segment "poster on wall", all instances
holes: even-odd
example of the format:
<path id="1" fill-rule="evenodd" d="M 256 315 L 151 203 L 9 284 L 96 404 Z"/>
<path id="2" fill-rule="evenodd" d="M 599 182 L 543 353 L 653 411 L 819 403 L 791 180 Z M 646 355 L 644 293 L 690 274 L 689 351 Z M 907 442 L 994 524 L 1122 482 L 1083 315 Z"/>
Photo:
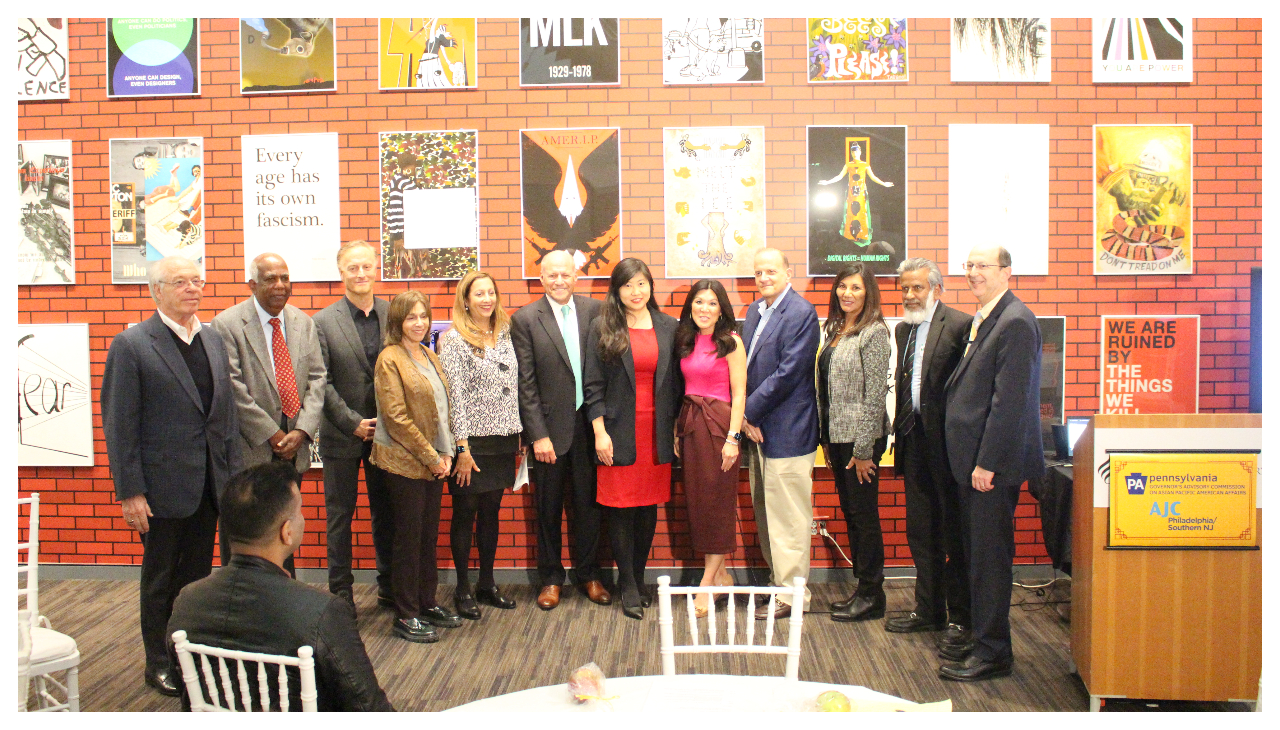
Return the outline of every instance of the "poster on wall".
<path id="1" fill-rule="evenodd" d="M 808 65 L 809 83 L 908 81 L 907 23 L 905 18 L 807 18 Z"/>
<path id="2" fill-rule="evenodd" d="M 107 97 L 194 95 L 200 94 L 200 61 L 199 18 L 108 18 L 106 23 L 107 73 Z"/>
<path id="3" fill-rule="evenodd" d="M 1192 125 L 1094 125 L 1094 274 L 1188 274 L 1193 272 L 1192 209 Z"/>
<path id="4" fill-rule="evenodd" d="M 832 276 L 847 263 L 860 262 L 868 264 L 878 276 L 893 276 L 897 266 L 907 256 L 906 161 L 906 126 L 856 127 L 808 126 L 807 263 L 809 276 Z"/>
<path id="5" fill-rule="evenodd" d="M 18 17 L 17 69 L 18 101 L 70 99 L 68 52 L 67 18 L 32 18 Z"/>
<path id="6" fill-rule="evenodd" d="M 666 278 L 753 277 L 753 254 L 766 245 L 765 206 L 764 127 L 695 127 L 691 128 L 664 128 L 663 133 L 664 172 L 665 274 Z"/>
<path id="7" fill-rule="evenodd" d="M 1192 17 L 1176 18 L 1092 18 L 1092 83 L 1191 83 L 1193 79 L 1193 63 L 1192 58 L 1193 40 Z"/>
<path id="8" fill-rule="evenodd" d="M 149 263 L 171 255 L 179 255 L 191 260 L 204 276 L 203 194 L 204 190 L 202 137 L 168 138 L 110 139 L 109 186 L 112 284 L 146 284 Z"/>
<path id="9" fill-rule="evenodd" d="M 948 275 L 964 276 L 963 264 L 973 246 L 999 240 L 1011 254 L 1015 273 L 1021 275 L 1047 275 L 1049 256 L 1049 124 L 953 124 L 949 126 L 948 151 Z"/>
<path id="10" fill-rule="evenodd" d="M 1051 81 L 1051 24 L 1049 18 L 951 18 L 951 82 L 1008 83 L 1047 83 Z"/>
<path id="11" fill-rule="evenodd" d="M 94 466 L 93 425 L 89 360 L 89 324 L 17 324 L 18 401 L 17 466 Z"/>
<path id="12" fill-rule="evenodd" d="M 339 192 L 338 133 L 247 135 L 241 136 L 244 263 L 247 280 L 248 265 L 257 256 L 266 252 L 276 253 L 285 259 L 293 282 L 340 280 L 335 257 L 341 245 L 341 224 Z"/>
<path id="13" fill-rule="evenodd" d="M 520 86 L 564 86 L 600 84 L 618 85 L 620 77 L 619 18 L 520 18 Z"/>
<path id="14" fill-rule="evenodd" d="M 335 18 L 240 18 L 240 65 L 242 94 L 287 93 L 331 91 L 336 88 Z"/>
<path id="15" fill-rule="evenodd" d="M 663 83 L 667 85 L 759 83 L 764 81 L 764 18 L 662 18 L 663 65 Z"/>
<path id="16" fill-rule="evenodd" d="M 568 250 L 573 256 L 581 277 L 608 277 L 623 254 L 621 224 L 619 128 L 578 128 L 521 130 L 522 245 L 524 278 L 538 278 L 542 256 L 553 250 Z"/>
<path id="17" fill-rule="evenodd" d="M 389 280 L 460 279 L 467 271 L 478 269 L 479 229 L 478 217 L 477 134 L 474 130 L 431 132 L 385 132 L 380 134 L 380 192 L 382 279 Z"/>
<path id="18" fill-rule="evenodd" d="M 1198 413 L 1200 315 L 1147 315 L 1107 316 L 1101 317 L 1102 339 L 1099 413 L 1157 414 Z"/>
<path id="19" fill-rule="evenodd" d="M 75 284 L 75 278 L 73 194 L 72 143 L 68 140 L 18 142 L 19 228 L 16 275 L 19 285 Z"/>
<path id="20" fill-rule="evenodd" d="M 1053 444 L 1051 425 L 1064 425 L 1065 391 L 1065 355 L 1066 321 L 1063 316 L 1037 317 L 1042 343 L 1040 378 L 1040 395 L 1041 423 L 1043 434 L 1049 438 L 1045 443 Z"/>
<path id="21" fill-rule="evenodd" d="M 379 18 L 379 90 L 407 89 L 428 90 L 478 88 L 477 18 Z"/>

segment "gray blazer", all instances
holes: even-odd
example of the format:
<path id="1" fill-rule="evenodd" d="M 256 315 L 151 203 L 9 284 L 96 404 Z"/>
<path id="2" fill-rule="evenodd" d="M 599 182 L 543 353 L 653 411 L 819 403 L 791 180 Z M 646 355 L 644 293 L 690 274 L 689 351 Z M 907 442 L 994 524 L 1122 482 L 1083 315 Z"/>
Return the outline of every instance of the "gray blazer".
<path id="1" fill-rule="evenodd" d="M 226 343 L 246 468 L 270 462 L 274 456 L 268 439 L 281 429 L 282 407 L 272 364 L 272 353 L 253 300 L 249 299 L 222 312 L 213 319 L 212 325 Z M 325 370 L 315 326 L 309 316 L 299 308 L 286 304 L 281 314 L 301 407 L 295 418 L 288 421 L 284 432 L 300 429 L 313 441 L 318 433 L 324 404 Z M 296 454 L 294 464 L 296 471 L 305 472 L 310 466 L 309 449 L 304 446 Z"/>
<path id="2" fill-rule="evenodd" d="M 888 376 L 891 353 L 887 326 L 876 322 L 853 337 L 842 337 L 836 344 L 830 359 L 830 368 L 827 374 L 828 412 L 820 415 L 825 419 L 828 443 L 853 443 L 853 455 L 860 459 L 871 459 L 876 440 L 890 432 L 891 426 L 885 407 L 888 388 Z"/>
<path id="3" fill-rule="evenodd" d="M 525 439 L 528 443 L 549 437 L 558 456 L 568 452 L 574 440 L 576 386 L 573 372 L 557 315 L 544 295 L 514 312 L 511 318 L 511 337 L 519 365 L 519 404 Z M 576 294 L 574 299 L 579 335 L 579 353 L 585 357 L 590 331 L 600 310 L 601 301 Z"/>
<path id="4" fill-rule="evenodd" d="M 201 396 L 170 331 L 157 313 L 139 325 L 117 333 L 110 346 L 100 392 L 104 432 L 110 469 L 119 501 L 144 493 L 155 518 L 184 518 L 194 514 L 201 501 L 206 481 L 206 463 L 210 464 L 215 495 L 220 495 L 229 477 L 242 468 L 237 419 L 226 350 L 221 338 L 212 329 L 202 328 L 199 336 L 210 364 L 214 387 L 209 413 L 205 413 Z"/>
<path id="5" fill-rule="evenodd" d="M 365 442 L 353 435 L 361 420 L 378 416 L 374 390 L 374 370 L 369 364 L 345 296 L 315 314 L 313 319 L 319 338 L 323 360 L 327 370 L 320 444 L 319 448 L 322 458 L 361 458 Z M 389 308 L 388 301 L 375 298 L 374 305 L 380 324 L 379 340 L 384 337 Z"/>

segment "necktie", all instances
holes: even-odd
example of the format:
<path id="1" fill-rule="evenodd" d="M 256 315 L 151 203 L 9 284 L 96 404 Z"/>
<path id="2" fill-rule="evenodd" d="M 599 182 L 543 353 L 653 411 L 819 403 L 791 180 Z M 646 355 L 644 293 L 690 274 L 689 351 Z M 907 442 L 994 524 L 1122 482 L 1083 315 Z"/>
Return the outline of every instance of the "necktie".
<path id="1" fill-rule="evenodd" d="M 911 391 L 912 387 L 916 337 L 919 325 L 913 325 L 903 349 L 903 363 L 898 384 L 899 392 L 899 406 L 893 429 L 900 435 L 904 435 L 909 432 L 915 423 L 914 410 Z"/>
<path id="2" fill-rule="evenodd" d="M 581 361 L 578 338 L 575 331 L 571 330 L 569 326 L 573 313 L 569 304 L 564 304 L 561 308 L 562 317 L 560 327 L 575 379 L 575 410 L 581 407 L 583 400 Z"/>
<path id="3" fill-rule="evenodd" d="M 281 401 L 283 413 L 289 418 L 294 418 L 300 410 L 300 401 L 293 368 L 282 330 L 279 317 L 273 317 L 268 320 L 273 329 L 272 339 L 273 359 L 276 376 L 276 382 Z"/>
<path id="4" fill-rule="evenodd" d="M 964 356 L 967 356 L 973 343 L 976 339 L 977 334 L 984 317 L 980 310 L 974 317 L 972 323 L 970 335 L 964 352 Z"/>

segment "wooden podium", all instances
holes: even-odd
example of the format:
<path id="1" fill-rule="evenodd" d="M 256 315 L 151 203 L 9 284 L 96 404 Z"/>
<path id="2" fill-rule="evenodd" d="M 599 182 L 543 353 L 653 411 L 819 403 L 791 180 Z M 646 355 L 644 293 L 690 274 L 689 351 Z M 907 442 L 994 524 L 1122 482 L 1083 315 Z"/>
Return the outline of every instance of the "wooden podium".
<path id="1" fill-rule="evenodd" d="M 1176 700 L 1257 702 L 1262 658 L 1262 549 L 1107 549 L 1110 491 L 1105 476 L 1108 450 L 1185 449 L 1262 449 L 1261 414 L 1096 415 L 1075 446 L 1073 510 L 1071 648 L 1075 666 L 1091 697 L 1091 711 L 1098 711 L 1102 699 L 1112 697 Z M 1257 520 L 1259 536 L 1262 528 L 1261 489 L 1259 484 Z"/>

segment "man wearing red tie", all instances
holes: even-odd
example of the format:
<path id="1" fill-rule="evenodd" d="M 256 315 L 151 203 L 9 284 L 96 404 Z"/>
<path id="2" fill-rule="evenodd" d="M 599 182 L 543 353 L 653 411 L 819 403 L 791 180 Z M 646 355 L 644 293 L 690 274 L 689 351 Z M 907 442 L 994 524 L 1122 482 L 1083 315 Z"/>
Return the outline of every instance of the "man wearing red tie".
<path id="1" fill-rule="evenodd" d="M 288 264 L 276 253 L 263 253 L 250 262 L 248 287 L 253 297 L 218 314 L 211 324 L 225 342 L 230 362 L 230 372 L 238 419 L 244 466 L 248 468 L 275 459 L 290 462 L 300 475 L 310 467 L 310 444 L 317 436 L 323 412 L 326 373 L 316 328 L 307 313 L 287 303 L 292 292 Z M 224 536 L 222 540 L 222 561 L 225 566 L 230 553 Z"/>

